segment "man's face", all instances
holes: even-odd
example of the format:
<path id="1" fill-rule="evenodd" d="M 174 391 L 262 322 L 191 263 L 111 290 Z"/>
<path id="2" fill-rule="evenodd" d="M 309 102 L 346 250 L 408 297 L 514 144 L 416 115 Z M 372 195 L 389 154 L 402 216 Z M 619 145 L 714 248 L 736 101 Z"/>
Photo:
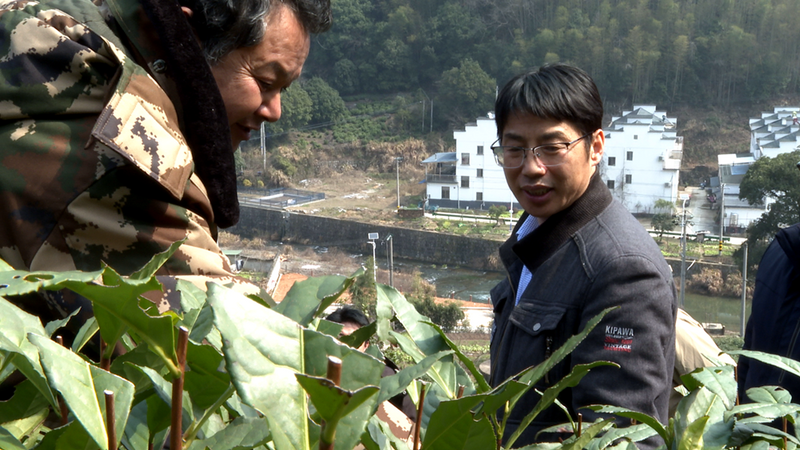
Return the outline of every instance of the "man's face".
<path id="1" fill-rule="evenodd" d="M 557 166 L 545 167 L 540 165 L 531 151 L 528 151 L 521 167 L 512 169 L 504 169 L 507 183 L 523 209 L 542 223 L 551 216 L 567 208 L 585 192 L 597 165 L 601 161 L 604 147 L 604 136 L 602 130 L 597 130 L 591 135 L 571 146 L 565 156 L 563 163 Z M 540 118 L 526 113 L 510 114 L 501 136 L 501 143 L 505 146 L 534 147 L 544 144 L 570 142 L 582 136 L 581 132 L 568 122 Z M 590 145 L 590 150 L 587 156 L 586 145 Z"/>
<path id="2" fill-rule="evenodd" d="M 211 69 L 223 98 L 231 131 L 233 149 L 237 148 L 241 141 L 249 139 L 251 131 L 258 129 L 263 121 L 275 122 L 281 117 L 281 92 L 299 77 L 304 63 L 309 53 L 310 39 L 295 15 L 288 7 L 276 2 L 271 12 L 265 20 L 267 25 L 265 34 L 261 42 L 253 46 L 239 48 L 221 58 Z"/>

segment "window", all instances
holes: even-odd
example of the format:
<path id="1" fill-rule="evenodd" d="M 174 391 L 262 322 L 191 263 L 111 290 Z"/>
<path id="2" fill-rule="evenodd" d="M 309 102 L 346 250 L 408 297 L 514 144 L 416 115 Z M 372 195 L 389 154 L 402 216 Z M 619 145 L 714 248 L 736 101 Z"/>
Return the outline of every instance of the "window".
<path id="1" fill-rule="evenodd" d="M 632 161 L 633 159 L 633 153 L 632 151 L 628 151 L 626 157 L 626 158 L 628 161 Z"/>
<path id="2" fill-rule="evenodd" d="M 450 199 L 450 188 L 447 186 L 443 186 L 442 189 L 441 198 L 444 199 Z"/>
<path id="3" fill-rule="evenodd" d="M 477 155 L 483 155 L 484 153 L 484 146 L 480 145 L 481 146 L 477 146 Z"/>
<path id="4" fill-rule="evenodd" d="M 469 177 L 467 176 L 462 176 L 461 179 L 461 185 L 460 183 L 461 188 L 469 188 Z"/>
<path id="5" fill-rule="evenodd" d="M 632 175 L 630 174 L 626 174 L 625 177 L 625 183 L 627 184 L 631 184 L 632 182 Z"/>
<path id="6" fill-rule="evenodd" d="M 461 158 L 461 164 L 464 165 L 469 165 L 470 163 L 470 154 L 468 153 L 462 153 Z"/>
<path id="7" fill-rule="evenodd" d="M 476 177 L 479 178 L 483 178 L 483 169 L 477 169 L 477 173 Z"/>
<path id="8" fill-rule="evenodd" d="M 613 180 L 607 180 L 607 187 L 610 189 L 614 189 L 615 187 L 615 181 Z"/>
<path id="9" fill-rule="evenodd" d="M 609 156 L 608 159 L 608 166 L 615 166 L 616 160 L 616 158 L 614 157 Z"/>
<path id="10" fill-rule="evenodd" d="M 483 193 L 481 192 L 476 192 L 476 201 L 483 201 Z"/>

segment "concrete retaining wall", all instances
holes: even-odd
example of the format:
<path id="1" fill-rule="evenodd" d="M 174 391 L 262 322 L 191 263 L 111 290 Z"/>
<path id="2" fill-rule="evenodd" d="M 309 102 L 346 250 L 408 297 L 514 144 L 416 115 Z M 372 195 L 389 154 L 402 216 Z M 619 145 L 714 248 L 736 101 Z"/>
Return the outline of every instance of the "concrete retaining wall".
<path id="1" fill-rule="evenodd" d="M 341 247 L 369 254 L 373 250 L 368 241 L 368 233 L 379 233 L 380 241 L 391 233 L 394 257 L 434 263 L 452 265 L 481 270 L 502 270 L 496 253 L 502 242 L 439 233 L 369 224 L 339 219 L 302 214 L 285 211 L 260 209 L 242 206 L 239 224 L 226 231 L 249 238 L 260 237 L 268 240 L 326 247 Z M 389 246 L 378 242 L 376 248 L 376 256 L 386 257 Z"/>

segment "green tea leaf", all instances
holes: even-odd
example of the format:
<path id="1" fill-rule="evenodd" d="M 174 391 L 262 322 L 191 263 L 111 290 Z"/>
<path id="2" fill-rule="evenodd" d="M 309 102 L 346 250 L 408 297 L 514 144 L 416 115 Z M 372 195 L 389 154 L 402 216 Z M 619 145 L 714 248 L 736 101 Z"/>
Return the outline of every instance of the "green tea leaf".
<path id="1" fill-rule="evenodd" d="M 329 423 L 338 423 L 340 419 L 346 416 L 372 396 L 378 392 L 379 388 L 376 386 L 366 386 L 357 390 L 353 391 L 346 390 L 334 385 L 332 381 L 322 377 L 315 377 L 303 374 L 295 374 L 299 383 L 307 392 L 317 411 L 324 420 Z"/>
<path id="2" fill-rule="evenodd" d="M 270 433 L 265 418 L 256 418 L 238 417 L 231 422 L 225 425 L 221 430 L 209 437 L 201 441 L 195 441 L 189 448 L 189 450 L 202 450 L 207 448 L 214 450 L 229 450 L 250 448 L 254 448 L 264 444 L 269 439 Z"/>
<path id="3" fill-rule="evenodd" d="M 8 431 L 2 427 L 0 427 L 0 448 L 7 450 L 27 450 L 25 446 L 15 437 Z"/>
<path id="4" fill-rule="evenodd" d="M 574 366 L 569 374 L 544 391 L 541 397 L 534 407 L 532 411 L 525 416 L 521 421 L 518 427 L 507 440 L 506 444 L 509 449 L 519 437 L 525 429 L 537 416 L 541 412 L 552 405 L 556 401 L 559 394 L 565 389 L 577 386 L 581 379 L 588 374 L 591 369 L 602 366 L 619 366 L 614 363 L 603 361 L 597 361 L 589 364 L 579 364 Z"/>
<path id="5" fill-rule="evenodd" d="M 456 400 L 442 401 L 431 416 L 423 442 L 423 448 L 439 448 L 488 449 L 495 448 L 496 439 L 491 425 L 486 415 L 474 417 L 472 411 L 485 399 L 485 394 L 465 397 Z"/>
<path id="6" fill-rule="evenodd" d="M 96 444 L 103 450 L 108 450 L 107 436 L 102 412 L 95 391 L 94 383 L 89 365 L 76 354 L 45 337 L 33 334 L 28 334 L 30 341 L 39 349 L 42 365 L 50 383 L 61 395 L 72 413 Z"/>
<path id="7" fill-rule="evenodd" d="M 275 311 L 280 313 L 304 326 L 308 325 L 318 312 L 322 311 L 340 297 L 352 283 L 354 279 L 336 275 L 330 276 L 314 277 L 301 281 L 295 282 L 282 302 L 275 307 Z"/>
<path id="8" fill-rule="evenodd" d="M 227 370 L 242 400 L 257 409 L 267 417 L 276 450 L 295 449 L 308 450 L 309 444 L 307 417 L 308 413 L 304 391 L 295 378 L 295 373 L 304 373 L 303 342 L 302 328 L 296 322 L 237 293 L 218 285 L 208 283 L 209 301 L 214 313 L 214 323 L 223 336 L 223 352 L 225 356 Z M 279 411 L 274 407 L 280 405 Z"/>

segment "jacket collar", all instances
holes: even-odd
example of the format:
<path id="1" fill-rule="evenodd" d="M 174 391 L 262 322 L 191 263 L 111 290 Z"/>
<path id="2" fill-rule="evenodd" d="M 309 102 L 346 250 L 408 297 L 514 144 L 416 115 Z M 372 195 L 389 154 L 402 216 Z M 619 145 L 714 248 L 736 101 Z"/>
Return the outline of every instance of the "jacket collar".
<path id="1" fill-rule="evenodd" d="M 521 260 L 532 272 L 545 261 L 574 234 L 609 206 L 612 201 L 612 196 L 596 170 L 589 183 L 586 192 L 571 205 L 563 210 L 551 216 L 535 230 L 520 241 L 516 240 L 516 231 L 528 216 L 527 212 L 519 219 L 511 237 L 500 247 L 500 257 L 506 267 L 510 267 L 516 259 Z"/>
<path id="2" fill-rule="evenodd" d="M 238 221 L 239 215 L 234 158 L 227 116 L 223 100 L 210 69 L 192 29 L 176 1 L 142 0 L 105 0 L 117 28 L 122 33 L 134 58 L 158 83 L 167 94 L 178 112 L 180 128 L 192 153 L 196 173 L 205 186 L 214 214 L 210 221 L 224 228 L 234 225 Z"/>

